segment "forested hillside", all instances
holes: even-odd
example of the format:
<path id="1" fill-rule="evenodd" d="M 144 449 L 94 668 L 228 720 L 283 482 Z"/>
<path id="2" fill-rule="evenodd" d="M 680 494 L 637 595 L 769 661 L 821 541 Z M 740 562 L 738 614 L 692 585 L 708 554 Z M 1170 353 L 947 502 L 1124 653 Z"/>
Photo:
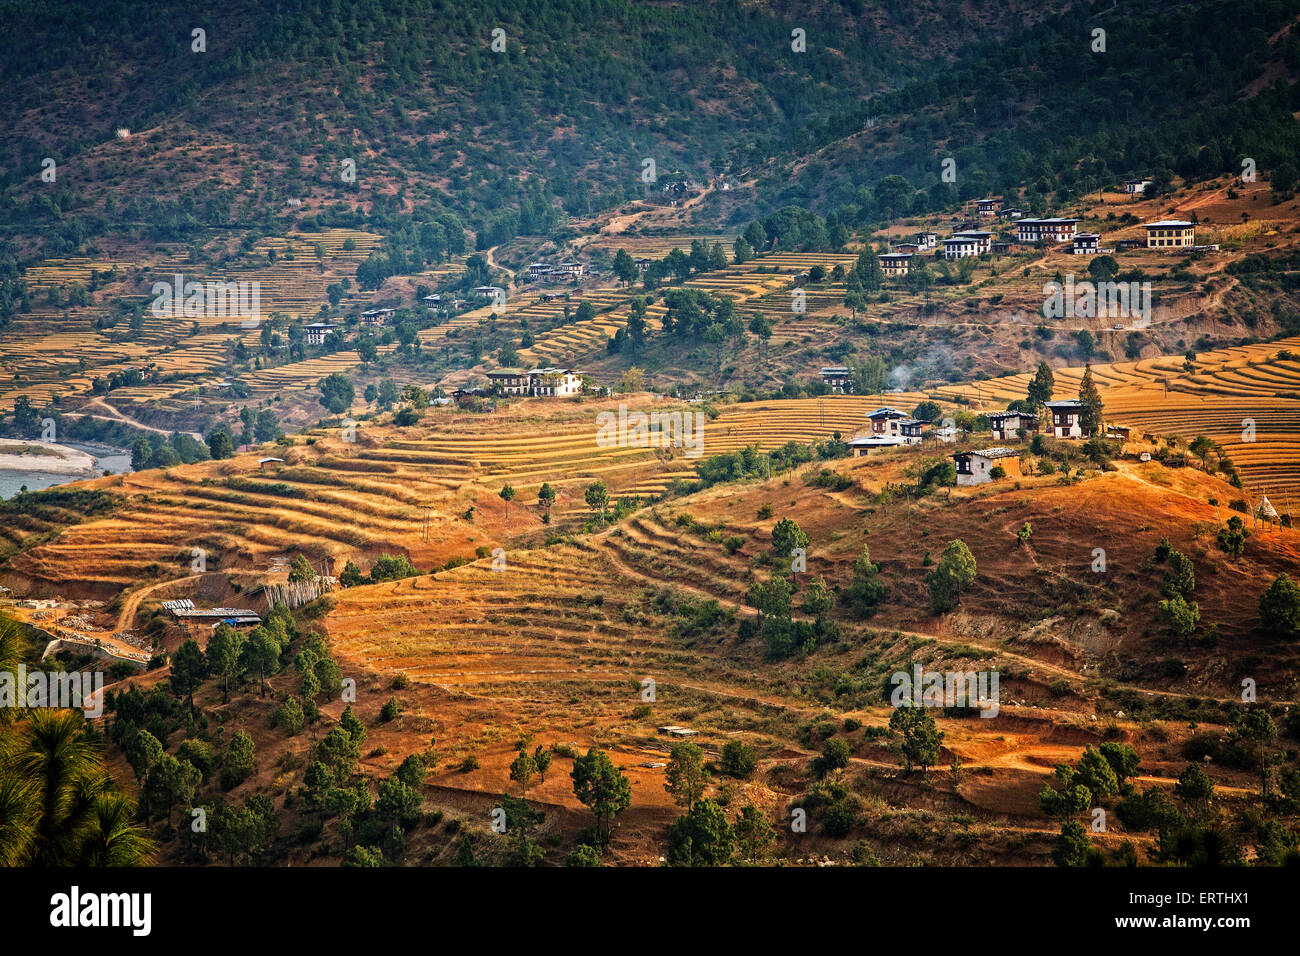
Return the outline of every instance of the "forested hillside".
<path id="1" fill-rule="evenodd" d="M 1213 174 L 1239 168 L 1245 156 L 1267 170 L 1297 153 L 1295 74 L 1300 40 L 1291 30 L 1300 2 L 1089 5 L 1000 5 L 997 12 L 974 11 L 958 2 L 681 5 L 620 0 L 503 2 L 297 0 L 279 3 L 234 2 L 197 15 L 176 3 L 154 4 L 146 18 L 128 3 L 11 5 L 0 15 L 0 59 L 5 64 L 0 229 L 24 254 L 69 255 L 107 232 L 157 241 L 187 241 L 212 227 L 278 232 L 290 226 L 368 226 L 384 233 L 427 223 L 419 254 L 435 260 L 460 251 L 462 240 L 484 249 L 520 234 L 550 234 L 566 216 L 584 216 L 674 181 L 726 174 L 743 186 L 698 213 L 733 225 L 789 204 L 850 208 L 849 220 L 859 226 L 918 206 L 913 189 L 877 190 L 885 176 L 901 175 L 922 192 L 919 206 L 940 209 L 956 198 L 1029 186 L 1031 202 L 1059 189 L 1075 193 L 1111 175 Z M 940 181 L 942 159 L 955 159 L 955 182 Z M 646 159 L 655 160 L 656 184 L 641 181 Z M 54 183 L 40 178 L 47 157 L 56 163 Z M 1105 52 L 1096 51 L 1095 29 L 1105 30 Z"/>

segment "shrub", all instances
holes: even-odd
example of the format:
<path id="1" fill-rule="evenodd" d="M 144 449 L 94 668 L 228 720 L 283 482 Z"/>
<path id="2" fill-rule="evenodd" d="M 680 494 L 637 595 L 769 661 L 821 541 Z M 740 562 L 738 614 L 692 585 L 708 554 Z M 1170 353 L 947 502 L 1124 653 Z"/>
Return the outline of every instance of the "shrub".
<path id="1" fill-rule="evenodd" d="M 756 749 L 739 741 L 730 741 L 724 745 L 721 753 L 720 768 L 723 773 L 739 779 L 746 779 L 752 776 L 757 767 L 758 759 Z"/>

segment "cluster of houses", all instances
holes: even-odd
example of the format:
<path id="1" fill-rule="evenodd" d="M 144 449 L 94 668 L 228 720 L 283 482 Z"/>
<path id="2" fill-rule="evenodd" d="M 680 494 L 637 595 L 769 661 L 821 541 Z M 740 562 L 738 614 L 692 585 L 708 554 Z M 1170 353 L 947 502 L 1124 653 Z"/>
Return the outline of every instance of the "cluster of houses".
<path id="1" fill-rule="evenodd" d="M 927 439 L 949 444 L 957 440 L 958 430 L 951 425 L 941 426 L 914 418 L 896 408 L 885 406 L 868 413 L 869 428 L 865 434 L 855 437 L 847 443 L 850 455 L 856 457 L 867 455 L 872 449 L 919 446 Z M 1021 452 L 1002 443 L 985 449 L 962 452 L 952 455 L 956 467 L 957 485 L 964 486 L 986 483 L 994 480 L 994 468 L 1001 467 L 1003 476 L 1021 476 Z M 1039 433 L 1040 421 L 1036 414 L 1018 411 L 987 412 L 993 440 L 1000 443 L 1025 440 Z M 1082 439 L 1086 437 L 1081 424 L 1084 403 L 1076 399 L 1045 402 L 1050 421 L 1046 434 L 1059 439 Z M 1125 442 L 1131 433 L 1128 426 L 1107 425 L 1104 437 Z"/>
<path id="2" fill-rule="evenodd" d="M 954 260 L 1010 251 L 1011 241 L 994 241 L 994 234 L 969 222 L 940 241 L 934 233 L 921 233 L 912 241 L 892 244 L 890 251 L 877 256 L 886 279 L 901 277 L 909 274 L 914 258 L 932 250 L 935 258 Z M 1101 234 L 1079 232 L 1080 219 L 1065 217 L 1028 218 L 1020 208 L 1003 204 L 996 198 L 977 200 L 976 207 L 978 215 L 984 217 L 1000 216 L 1015 223 L 1015 242 L 1025 244 L 1069 244 L 1069 251 L 1076 255 L 1094 255 L 1114 251 L 1101 247 Z M 1148 248 L 1152 249 L 1217 250 L 1215 245 L 1200 246 L 1196 244 L 1194 223 L 1182 220 L 1161 220 L 1144 224 L 1147 240 L 1122 240 L 1117 244 L 1120 249 Z M 1131 195 L 1141 194 L 1151 183 L 1150 179 L 1124 181 L 1124 190 Z"/>
<path id="3" fill-rule="evenodd" d="M 571 261 L 557 264 L 543 263 L 532 263 L 527 266 L 526 280 L 530 282 L 541 281 L 555 282 L 560 281 L 571 281 L 576 283 L 581 280 L 585 272 L 585 267 L 580 263 Z"/>
<path id="4" fill-rule="evenodd" d="M 581 394 L 583 390 L 583 379 L 577 370 L 569 368 L 546 367 L 529 370 L 514 368 L 500 368 L 487 373 L 492 394 L 500 395 L 547 397 L 561 397 Z"/>

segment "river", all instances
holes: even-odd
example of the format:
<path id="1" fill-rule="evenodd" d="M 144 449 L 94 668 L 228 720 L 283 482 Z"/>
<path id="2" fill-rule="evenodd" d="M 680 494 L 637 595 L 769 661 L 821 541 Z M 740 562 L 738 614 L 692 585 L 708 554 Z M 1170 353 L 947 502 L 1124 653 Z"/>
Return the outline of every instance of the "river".
<path id="1" fill-rule="evenodd" d="M 0 499 L 8 499 L 18 495 L 24 486 L 30 491 L 47 488 L 81 479 L 59 474 L 34 471 L 17 471 L 0 469 Z M 72 442 L 63 442 L 62 446 L 72 448 L 93 456 L 95 460 L 95 467 L 101 471 L 119 474 L 131 471 L 131 457 L 129 451 L 101 445 Z"/>

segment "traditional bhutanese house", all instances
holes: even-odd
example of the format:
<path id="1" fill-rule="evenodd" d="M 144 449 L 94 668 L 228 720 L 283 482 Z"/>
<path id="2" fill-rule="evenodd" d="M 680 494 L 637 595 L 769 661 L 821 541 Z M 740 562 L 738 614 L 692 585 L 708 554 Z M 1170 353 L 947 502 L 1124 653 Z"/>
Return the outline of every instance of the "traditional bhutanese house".
<path id="1" fill-rule="evenodd" d="M 848 393 L 851 389 L 851 374 L 849 368 L 842 366 L 828 366 L 821 368 L 820 373 L 821 380 L 835 393 Z"/>
<path id="2" fill-rule="evenodd" d="M 1080 420 L 1084 405 L 1083 401 L 1075 400 L 1062 400 L 1045 402 L 1051 416 L 1051 433 L 1054 438 L 1082 438 L 1084 435 Z"/>
<path id="3" fill-rule="evenodd" d="M 361 316 L 364 324 L 368 326 L 378 326 L 383 324 L 388 316 L 394 314 L 397 309 L 391 308 L 381 308 L 364 311 Z"/>
<path id="4" fill-rule="evenodd" d="M 1024 210 L 1018 207 L 1012 206 L 1004 206 L 1001 211 L 1002 217 L 1007 219 L 1016 220 L 1021 219 L 1024 215 Z"/>
<path id="5" fill-rule="evenodd" d="M 532 370 L 528 373 L 530 393 L 536 396 L 551 397 L 559 397 L 579 394 L 582 390 L 582 380 L 575 370 L 567 368 L 546 367 Z"/>
<path id="6" fill-rule="evenodd" d="M 897 419 L 892 423 L 895 427 L 898 435 L 906 445 L 921 445 L 923 438 L 923 430 L 930 423 L 912 418 Z"/>
<path id="7" fill-rule="evenodd" d="M 1001 441 L 1007 441 L 1019 439 L 1022 428 L 1027 435 L 1037 433 L 1039 426 L 1038 416 L 1018 411 L 1004 411 L 987 413 L 994 439 Z"/>
<path id="8" fill-rule="evenodd" d="M 533 280 L 550 275 L 553 270 L 551 265 L 547 263 L 533 263 L 528 266 L 528 279 Z"/>
<path id="9" fill-rule="evenodd" d="M 541 302 L 549 302 L 564 299 L 565 293 L 559 292 L 544 292 L 540 297 Z"/>
<path id="10" fill-rule="evenodd" d="M 936 233 L 928 232 L 918 234 L 916 244 L 918 251 L 924 251 L 934 249 L 937 245 L 938 241 L 938 237 Z"/>
<path id="11" fill-rule="evenodd" d="M 904 438 L 897 435 L 871 435 L 854 438 L 847 443 L 851 457 L 861 457 L 867 455 L 872 449 L 890 448 L 899 447 L 905 444 Z"/>
<path id="12" fill-rule="evenodd" d="M 1195 225 L 1191 222 L 1180 220 L 1162 220 L 1157 222 L 1144 224 L 1147 234 L 1147 248 L 1181 248 L 1190 247 L 1195 244 Z"/>
<path id="13" fill-rule="evenodd" d="M 1049 240 L 1059 242 L 1072 241 L 1077 233 L 1078 219 L 1068 218 L 1056 218 L 1034 219 L 1022 218 L 1017 223 L 1017 241 L 1030 243 Z"/>
<path id="14" fill-rule="evenodd" d="M 1076 255 L 1094 255 L 1099 252 L 1100 234 L 1092 233 L 1079 233 L 1075 237 L 1072 243 L 1071 252 Z"/>
<path id="15" fill-rule="evenodd" d="M 909 273 L 911 259 L 913 254 L 909 252 L 892 252 L 879 255 L 878 257 L 883 274 L 887 278 L 905 276 Z"/>
<path id="16" fill-rule="evenodd" d="M 995 216 L 1000 200 L 991 198 L 977 200 L 977 210 L 979 215 L 984 216 Z"/>
<path id="17" fill-rule="evenodd" d="M 648 258 L 639 258 L 634 261 L 639 273 L 645 273 L 652 261 Z"/>
<path id="18" fill-rule="evenodd" d="M 1107 424 L 1105 430 L 1105 437 L 1109 440 L 1128 441 L 1131 433 L 1131 428 L 1127 426 L 1112 424 Z"/>
<path id="19" fill-rule="evenodd" d="M 1123 182 L 1123 188 L 1126 194 L 1134 195 L 1143 194 L 1148 186 L 1153 182 L 1148 179 L 1130 179 Z"/>
<path id="20" fill-rule="evenodd" d="M 529 373 L 519 368 L 503 368 L 487 372 L 487 376 L 492 388 L 497 394 L 510 395 L 525 395 L 529 393 Z"/>
<path id="21" fill-rule="evenodd" d="M 993 233 L 984 230 L 972 229 L 966 229 L 953 233 L 954 238 L 973 238 L 978 242 L 980 254 L 986 253 L 990 251 Z"/>
<path id="22" fill-rule="evenodd" d="M 995 467 L 1001 466 L 1007 476 L 1018 476 L 1022 474 L 1020 452 L 1006 447 L 995 447 L 976 451 L 958 453 L 952 456 L 956 464 L 957 482 L 958 486 L 968 486 L 991 482 L 993 478 L 992 472 Z"/>
<path id="23" fill-rule="evenodd" d="M 1119 250 L 1124 251 L 1143 248 L 1145 244 L 1144 240 L 1128 238 L 1119 240 L 1116 245 Z"/>
<path id="24" fill-rule="evenodd" d="M 1005 255 L 1010 253 L 1012 245 L 1010 241 L 996 241 L 991 243 L 991 251 L 996 255 Z"/>
<path id="25" fill-rule="evenodd" d="M 285 459 L 277 457 L 267 457 L 259 459 L 258 463 L 261 470 L 274 470 L 285 463 Z"/>
<path id="26" fill-rule="evenodd" d="M 304 326 L 304 334 L 307 344 L 316 346 L 323 345 L 326 339 L 337 327 L 327 323 L 312 323 Z"/>
<path id="27" fill-rule="evenodd" d="M 894 408 L 885 406 L 877 409 L 866 416 L 870 422 L 872 435 L 877 436 L 891 434 L 896 434 L 896 430 L 889 423 L 910 417 L 906 414 Z"/>
<path id="28" fill-rule="evenodd" d="M 423 301 L 431 305 L 433 305 L 441 303 L 441 295 L 437 293 L 423 296 Z"/>
<path id="29" fill-rule="evenodd" d="M 920 250 L 919 244 L 914 243 L 909 243 L 905 242 L 894 244 L 891 249 L 891 252 L 913 254 L 917 254 Z"/>
<path id="30" fill-rule="evenodd" d="M 563 262 L 554 268 L 553 273 L 562 277 L 571 278 L 575 280 L 579 279 L 583 276 L 584 268 L 581 263 L 573 262 Z"/>
<path id="31" fill-rule="evenodd" d="M 981 255 L 981 243 L 976 237 L 962 235 L 956 235 L 943 239 L 943 259 L 953 260 Z"/>

